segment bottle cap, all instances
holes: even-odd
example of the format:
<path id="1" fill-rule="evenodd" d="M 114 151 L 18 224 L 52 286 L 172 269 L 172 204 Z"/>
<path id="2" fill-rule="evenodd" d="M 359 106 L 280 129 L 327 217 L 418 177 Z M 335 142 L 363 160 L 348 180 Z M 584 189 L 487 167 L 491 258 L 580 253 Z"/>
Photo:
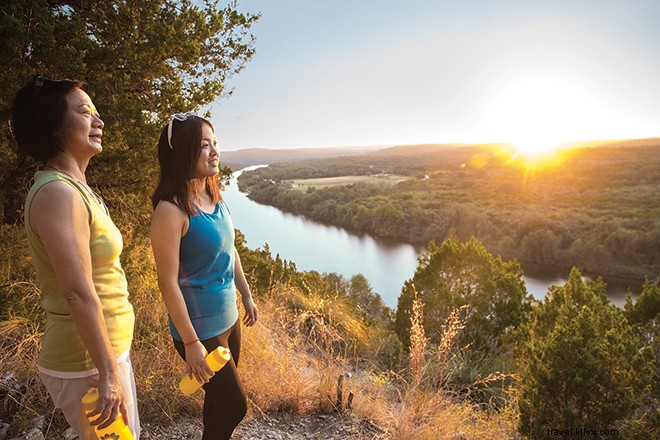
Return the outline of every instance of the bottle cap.
<path id="1" fill-rule="evenodd" d="M 220 346 L 210 353 L 208 361 L 209 366 L 212 370 L 217 371 L 225 365 L 229 361 L 230 357 L 230 350 L 225 347 Z"/>
<path id="2" fill-rule="evenodd" d="M 99 398 L 99 393 L 98 388 L 90 388 L 86 394 L 82 398 L 82 406 L 85 412 L 91 411 L 95 409 Z"/>

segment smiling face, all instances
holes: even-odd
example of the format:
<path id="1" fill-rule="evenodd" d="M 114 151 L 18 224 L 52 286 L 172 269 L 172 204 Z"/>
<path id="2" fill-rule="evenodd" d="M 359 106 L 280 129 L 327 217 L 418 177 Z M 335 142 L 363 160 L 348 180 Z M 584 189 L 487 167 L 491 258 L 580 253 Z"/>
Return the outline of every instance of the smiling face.
<path id="1" fill-rule="evenodd" d="M 62 144 L 66 150 L 77 155 L 93 155 L 102 151 L 102 132 L 104 125 L 90 97 L 82 90 L 78 88 L 74 88 L 66 97 L 67 105 L 67 111 L 65 115 L 59 131 Z"/>
<path id="2" fill-rule="evenodd" d="M 213 176 L 219 173 L 219 155 L 216 137 L 212 128 L 208 123 L 202 123 L 202 138 L 200 152 L 195 165 L 195 178 L 203 178 Z"/>

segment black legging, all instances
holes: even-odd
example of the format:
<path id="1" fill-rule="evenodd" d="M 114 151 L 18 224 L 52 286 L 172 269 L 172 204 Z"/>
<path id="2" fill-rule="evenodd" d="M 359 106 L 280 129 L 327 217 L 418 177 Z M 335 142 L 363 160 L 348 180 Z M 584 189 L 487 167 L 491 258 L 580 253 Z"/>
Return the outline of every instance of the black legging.
<path id="1" fill-rule="evenodd" d="M 244 417 L 247 411 L 247 402 L 245 394 L 237 373 L 237 367 L 240 355 L 241 331 L 240 318 L 229 330 L 215 337 L 201 341 L 209 353 L 220 345 L 230 348 L 231 360 L 203 386 L 206 392 L 203 409 L 203 420 L 204 428 L 202 440 L 224 440 L 230 438 L 235 428 Z M 182 342 L 174 340 L 174 346 L 185 361 L 185 349 Z"/>

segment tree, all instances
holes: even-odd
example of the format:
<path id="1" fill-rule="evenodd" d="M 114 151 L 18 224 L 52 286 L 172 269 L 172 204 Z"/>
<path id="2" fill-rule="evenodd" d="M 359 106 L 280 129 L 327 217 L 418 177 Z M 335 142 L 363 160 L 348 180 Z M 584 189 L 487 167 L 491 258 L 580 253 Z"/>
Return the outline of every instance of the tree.
<path id="1" fill-rule="evenodd" d="M 627 296 L 624 309 L 629 322 L 643 325 L 650 321 L 655 321 L 660 325 L 660 296 L 660 285 L 658 281 L 653 282 L 645 281 L 641 294 L 633 304 L 630 294 Z"/>
<path id="2" fill-rule="evenodd" d="M 0 92 L 0 128 L 7 134 L 11 101 L 18 88 L 34 74 L 80 79 L 88 83 L 88 91 L 105 122 L 104 139 L 105 152 L 90 165 L 90 182 L 101 189 L 115 215 L 123 217 L 116 223 L 129 226 L 143 221 L 138 212 L 146 213 L 150 189 L 145 181 L 155 185 L 157 165 L 156 148 L 159 132 L 170 113 L 201 109 L 218 98 L 232 93 L 225 88 L 226 78 L 241 70 L 254 54 L 254 37 L 247 32 L 259 15 L 239 13 L 236 0 L 221 8 L 219 0 L 90 0 L 16 0 L 0 5 L 0 36 L 4 44 L 0 55 L 0 80 L 5 85 Z M 19 219 L 25 189 L 32 174 L 33 163 L 16 155 L 14 142 L 9 135 L 0 138 L 0 181 L 4 223 L 14 223 Z"/>
<path id="3" fill-rule="evenodd" d="M 522 270 L 517 262 L 504 262 L 501 258 L 492 256 L 477 239 L 471 238 L 467 243 L 461 243 L 450 237 L 439 246 L 431 242 L 426 253 L 420 258 L 420 262 L 412 280 L 406 282 L 399 297 L 396 314 L 395 329 L 402 343 L 407 346 L 409 340 L 410 320 L 413 299 L 416 291 L 418 299 L 424 304 L 424 329 L 432 343 L 437 343 L 442 325 L 453 310 L 467 305 L 471 315 L 467 320 L 465 334 L 467 341 L 477 344 L 499 344 L 505 332 L 525 322 L 531 306 L 532 298 L 526 291 L 522 278 Z"/>
<path id="4" fill-rule="evenodd" d="M 519 389 L 520 433 L 531 438 L 547 438 L 547 429 L 581 428 L 602 429 L 620 428 L 625 420 L 631 417 L 649 391 L 654 357 L 651 349 L 643 344 L 633 327 L 627 321 L 622 310 L 609 303 L 604 294 L 605 285 L 601 281 L 585 284 L 578 269 L 573 269 L 566 283 L 560 287 L 554 286 L 544 301 L 535 308 L 525 333 L 527 337 L 520 353 L 521 372 Z"/>
<path id="5" fill-rule="evenodd" d="M 630 294 L 626 299 L 624 312 L 629 322 L 636 326 L 638 334 L 644 343 L 652 349 L 655 356 L 654 376 L 652 382 L 652 390 L 650 400 L 646 406 L 645 415 L 639 418 L 645 421 L 638 424 L 640 431 L 650 432 L 651 426 L 655 427 L 657 433 L 656 438 L 660 435 L 660 413 L 655 409 L 660 407 L 660 284 L 657 279 L 653 282 L 646 280 L 643 286 L 642 292 L 633 304 Z"/>
<path id="6" fill-rule="evenodd" d="M 366 277 L 361 274 L 356 274 L 350 278 L 349 296 L 369 320 L 386 325 L 391 325 L 392 318 L 391 311 L 384 303 L 380 295 L 374 292 Z"/>
<path id="7" fill-rule="evenodd" d="M 399 229 L 405 217 L 404 213 L 399 206 L 393 203 L 390 203 L 381 205 L 373 210 L 373 223 L 375 231 L 374 231 L 378 236 L 387 237 L 397 237 Z"/>

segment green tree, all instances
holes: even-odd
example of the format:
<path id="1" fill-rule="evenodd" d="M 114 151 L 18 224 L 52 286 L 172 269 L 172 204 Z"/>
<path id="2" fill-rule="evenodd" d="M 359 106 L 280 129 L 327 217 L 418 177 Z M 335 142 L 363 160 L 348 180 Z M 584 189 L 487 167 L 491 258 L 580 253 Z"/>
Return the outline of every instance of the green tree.
<path id="1" fill-rule="evenodd" d="M 373 226 L 377 235 L 384 237 L 397 237 L 399 229 L 405 217 L 404 213 L 399 206 L 393 203 L 384 204 L 379 206 L 373 210 Z"/>
<path id="2" fill-rule="evenodd" d="M 500 343 L 505 332 L 525 322 L 531 306 L 532 298 L 526 291 L 522 278 L 522 270 L 517 262 L 507 262 L 490 254 L 479 241 L 473 238 L 464 244 L 453 238 L 449 238 L 439 246 L 431 242 L 426 253 L 420 258 L 420 262 L 412 280 L 406 282 L 399 298 L 396 312 L 395 329 L 402 343 L 408 345 L 409 338 L 412 303 L 416 291 L 418 299 L 424 304 L 424 329 L 431 341 L 437 343 L 442 325 L 453 310 L 467 304 L 470 315 L 467 321 L 465 335 L 468 341 L 478 344 Z"/>
<path id="3" fill-rule="evenodd" d="M 369 320 L 386 325 L 391 325 L 392 319 L 392 310 L 385 305 L 380 295 L 373 291 L 371 286 L 366 278 L 363 274 L 358 274 L 351 277 L 349 291 L 349 296 Z"/>
<path id="4" fill-rule="evenodd" d="M 660 407 L 660 284 L 658 280 L 653 282 L 646 280 L 643 286 L 642 292 L 633 304 L 630 294 L 626 299 L 624 312 L 629 322 L 636 326 L 638 333 L 644 342 L 651 347 L 655 356 L 654 376 L 652 382 L 653 386 L 650 400 L 645 407 L 644 416 L 640 417 L 641 421 L 635 424 L 641 432 L 649 432 L 654 426 L 657 434 L 656 439 L 660 434 L 660 413 L 654 409 Z"/>
<path id="5" fill-rule="evenodd" d="M 633 304 L 630 294 L 627 296 L 624 309 L 627 317 L 630 322 L 644 325 L 651 321 L 660 321 L 660 285 L 658 281 L 653 282 L 646 280 L 641 293 Z"/>
<path id="6" fill-rule="evenodd" d="M 585 284 L 578 269 L 573 269 L 566 283 L 560 287 L 554 286 L 545 300 L 534 309 L 530 323 L 525 332 L 527 337 L 520 353 L 521 370 L 519 391 L 520 433 L 531 438 L 547 438 L 547 430 L 565 428 L 620 429 L 649 393 L 653 361 L 653 351 L 641 341 L 634 328 L 627 321 L 622 310 L 609 303 L 604 294 L 605 285 L 601 281 Z"/>
<path id="7" fill-rule="evenodd" d="M 104 143 L 107 150 L 90 165 L 90 182 L 101 189 L 118 219 L 118 224 L 129 225 L 145 221 L 135 212 L 150 213 L 146 206 L 151 188 L 145 182 L 155 186 L 157 165 L 155 150 L 160 129 L 171 113 L 199 109 L 230 93 L 225 87 L 227 77 L 240 71 L 254 54 L 254 38 L 248 31 L 259 15 L 239 13 L 236 0 L 220 6 L 220 0 L 94 0 L 90 1 L 63 0 L 16 0 L 0 5 L 0 37 L 3 41 L 0 56 L 0 81 L 5 85 L 0 92 L 0 128 L 7 134 L 11 101 L 18 88 L 34 74 L 80 79 L 89 83 L 88 90 L 105 122 Z M 8 135 L 0 137 L 0 170 L 2 217 L 3 223 L 15 223 L 19 218 L 25 189 L 32 174 L 33 163 L 16 155 L 14 141 Z"/>

